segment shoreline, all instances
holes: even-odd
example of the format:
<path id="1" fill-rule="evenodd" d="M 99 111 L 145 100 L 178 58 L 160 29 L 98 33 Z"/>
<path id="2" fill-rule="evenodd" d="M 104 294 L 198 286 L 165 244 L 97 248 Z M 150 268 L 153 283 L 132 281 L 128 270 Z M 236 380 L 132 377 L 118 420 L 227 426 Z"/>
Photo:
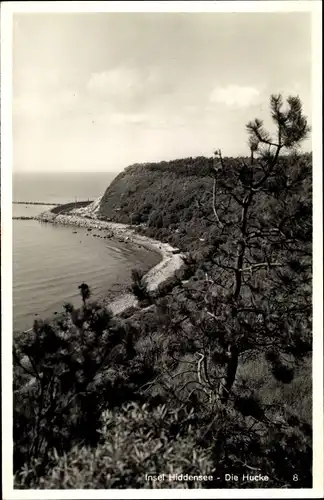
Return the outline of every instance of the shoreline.
<path id="1" fill-rule="evenodd" d="M 100 198 L 87 207 L 73 210 L 67 214 L 56 214 L 50 211 L 44 212 L 34 218 L 38 221 L 48 223 L 76 227 L 82 227 L 90 230 L 107 231 L 108 235 L 98 236 L 103 238 L 116 238 L 122 242 L 134 244 L 157 253 L 161 256 L 161 260 L 144 275 L 143 280 L 147 283 L 148 291 L 153 291 L 166 280 L 174 275 L 175 272 L 181 268 L 184 263 L 183 257 L 186 255 L 170 245 L 137 233 L 134 228 L 128 225 L 98 219 L 97 214 Z M 107 298 L 99 299 L 112 311 L 113 315 L 118 315 L 130 308 L 139 308 L 137 297 L 130 293 L 126 293 L 106 304 Z"/>

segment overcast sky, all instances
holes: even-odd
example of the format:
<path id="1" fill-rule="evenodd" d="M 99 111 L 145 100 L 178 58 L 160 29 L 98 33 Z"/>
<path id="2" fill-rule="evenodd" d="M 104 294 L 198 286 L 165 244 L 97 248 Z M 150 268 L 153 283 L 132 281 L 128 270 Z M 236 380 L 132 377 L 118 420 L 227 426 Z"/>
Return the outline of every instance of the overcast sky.
<path id="1" fill-rule="evenodd" d="M 247 153 L 245 123 L 254 117 L 266 118 L 270 93 L 300 94 L 306 113 L 311 120 L 311 17 L 305 13 L 250 14 L 234 13 L 122 13 L 74 14 L 14 14 L 13 98 L 14 136 L 14 171 L 119 171 L 131 163 L 204 155 L 211 156 L 215 148 L 222 148 L 224 157 Z"/>

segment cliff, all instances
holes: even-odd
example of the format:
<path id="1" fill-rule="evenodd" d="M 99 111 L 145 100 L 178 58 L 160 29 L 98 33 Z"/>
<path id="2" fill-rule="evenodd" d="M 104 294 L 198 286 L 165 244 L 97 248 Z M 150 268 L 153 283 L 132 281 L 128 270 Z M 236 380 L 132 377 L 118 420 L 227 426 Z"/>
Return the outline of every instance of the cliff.
<path id="1" fill-rule="evenodd" d="M 139 230 L 152 237 L 166 241 L 176 246 L 181 245 L 183 249 L 187 249 L 193 241 L 197 240 L 197 236 L 203 237 L 210 223 L 203 216 L 211 213 L 211 201 L 212 179 L 209 175 L 209 158 L 199 157 L 156 163 L 136 164 L 128 167 L 112 182 L 103 195 L 100 205 L 100 214 L 115 222 L 137 225 Z"/>
<path id="2" fill-rule="evenodd" d="M 213 178 L 210 172 L 211 159 L 204 157 L 197 157 L 157 163 L 134 164 L 128 167 L 114 179 L 103 195 L 100 202 L 99 215 L 112 221 L 127 224 L 137 225 L 139 232 L 156 239 L 167 242 L 183 251 L 190 251 L 213 244 L 218 235 L 218 230 L 213 213 L 212 204 Z M 229 184 L 234 184 L 237 173 L 241 167 L 243 158 L 224 158 L 226 179 Z M 224 207 L 218 191 L 217 198 L 219 213 L 225 221 L 229 221 L 236 216 L 235 206 Z M 310 154 L 304 154 L 297 160 L 299 164 L 311 172 L 312 158 Z M 279 160 L 292 174 L 296 168 L 295 159 L 283 157 Z M 269 200 L 260 196 L 260 212 L 264 211 L 268 206 Z M 311 177 L 308 188 L 311 190 Z"/>

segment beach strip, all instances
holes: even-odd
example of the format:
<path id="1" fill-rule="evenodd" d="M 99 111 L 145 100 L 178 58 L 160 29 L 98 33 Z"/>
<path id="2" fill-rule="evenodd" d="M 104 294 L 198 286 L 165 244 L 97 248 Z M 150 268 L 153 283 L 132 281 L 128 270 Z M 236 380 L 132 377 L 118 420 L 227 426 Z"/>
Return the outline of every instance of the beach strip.
<path id="1" fill-rule="evenodd" d="M 123 224 L 100 220 L 90 206 L 85 209 L 74 210 L 68 214 L 55 214 L 50 211 L 45 212 L 36 217 L 37 221 L 68 226 L 81 227 L 86 228 L 91 230 L 95 229 L 108 231 L 111 237 L 117 238 L 122 241 L 138 245 L 157 252 L 162 256 L 162 260 L 158 264 L 148 271 L 144 278 L 149 291 L 153 291 L 166 280 L 174 275 L 176 271 L 180 269 L 184 263 L 185 254 L 181 252 L 167 243 L 163 243 L 143 235 L 136 233 L 133 227 Z M 138 307 L 138 302 L 135 296 L 131 294 L 124 294 L 110 303 L 109 308 L 114 315 L 119 314 L 132 307 Z M 93 205 L 97 208 L 99 202 L 95 201 Z"/>

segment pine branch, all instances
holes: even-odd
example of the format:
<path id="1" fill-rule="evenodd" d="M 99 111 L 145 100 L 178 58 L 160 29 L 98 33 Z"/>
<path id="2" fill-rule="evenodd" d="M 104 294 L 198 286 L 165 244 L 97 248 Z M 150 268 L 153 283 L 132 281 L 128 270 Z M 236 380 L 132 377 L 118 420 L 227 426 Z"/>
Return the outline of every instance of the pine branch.
<path id="1" fill-rule="evenodd" d="M 213 188 L 213 198 L 212 205 L 214 214 L 217 222 L 221 229 L 222 228 L 225 227 L 224 226 L 222 222 L 221 222 L 217 213 L 216 206 L 216 192 L 217 184 L 216 173 L 214 177 Z"/>
<path id="2" fill-rule="evenodd" d="M 257 269 L 263 267 L 269 267 L 267 268 L 276 267 L 284 267 L 284 264 L 283 264 L 279 262 L 262 262 L 264 263 L 260 263 L 252 265 L 252 266 L 240 269 L 238 270 L 241 272 L 249 271 L 251 272 L 255 269 Z"/>

